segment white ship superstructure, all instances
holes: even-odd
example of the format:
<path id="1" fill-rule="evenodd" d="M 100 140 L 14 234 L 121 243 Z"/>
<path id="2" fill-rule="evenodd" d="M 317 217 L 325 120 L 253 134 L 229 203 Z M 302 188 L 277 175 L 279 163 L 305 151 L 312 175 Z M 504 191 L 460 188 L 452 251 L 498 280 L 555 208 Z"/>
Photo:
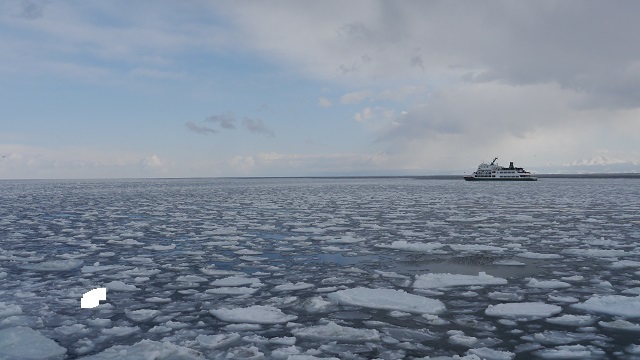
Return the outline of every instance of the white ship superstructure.
<path id="1" fill-rule="evenodd" d="M 488 180 L 489 181 L 493 180 L 512 181 L 536 181 L 537 177 L 532 176 L 531 173 L 526 171 L 523 168 L 515 167 L 511 161 L 509 167 L 502 167 L 496 163 L 497 157 L 489 164 L 482 162 L 472 175 L 464 176 L 464 179 L 468 181 Z"/>

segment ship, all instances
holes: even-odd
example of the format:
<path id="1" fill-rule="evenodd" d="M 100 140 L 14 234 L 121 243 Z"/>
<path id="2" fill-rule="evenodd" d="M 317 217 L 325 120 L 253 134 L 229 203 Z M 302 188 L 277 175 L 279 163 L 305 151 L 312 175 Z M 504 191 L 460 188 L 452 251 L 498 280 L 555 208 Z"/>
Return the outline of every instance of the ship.
<path id="1" fill-rule="evenodd" d="M 496 163 L 497 157 L 489 164 L 483 162 L 479 165 L 477 170 L 471 175 L 464 176 L 464 180 L 469 181 L 536 181 L 538 177 L 532 176 L 530 172 L 526 171 L 523 168 L 515 167 L 511 161 L 509 167 L 502 167 Z"/>

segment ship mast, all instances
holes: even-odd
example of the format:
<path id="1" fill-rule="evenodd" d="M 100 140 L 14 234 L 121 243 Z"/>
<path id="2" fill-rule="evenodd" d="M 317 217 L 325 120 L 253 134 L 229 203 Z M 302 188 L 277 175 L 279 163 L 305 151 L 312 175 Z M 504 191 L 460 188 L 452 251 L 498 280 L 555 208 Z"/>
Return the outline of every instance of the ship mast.
<path id="1" fill-rule="evenodd" d="M 495 161 L 499 158 L 497 157 L 495 157 L 491 163 L 491 165 L 494 165 Z"/>

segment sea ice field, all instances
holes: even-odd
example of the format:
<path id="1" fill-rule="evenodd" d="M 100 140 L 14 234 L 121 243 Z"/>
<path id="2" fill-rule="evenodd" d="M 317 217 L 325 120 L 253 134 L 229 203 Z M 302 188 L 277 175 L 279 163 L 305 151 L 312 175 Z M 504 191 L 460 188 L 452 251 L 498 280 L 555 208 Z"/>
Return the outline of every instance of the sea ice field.
<path id="1" fill-rule="evenodd" d="M 638 179 L 541 179 L 536 182 L 484 183 L 413 178 L 288 178 L 279 179 L 219 179 L 15 181 L 0 181 L 0 360 L 41 359 L 298 359 L 640 359 L 640 184 Z M 106 288 L 106 299 L 94 308 L 80 308 L 82 295 L 96 288 Z"/>

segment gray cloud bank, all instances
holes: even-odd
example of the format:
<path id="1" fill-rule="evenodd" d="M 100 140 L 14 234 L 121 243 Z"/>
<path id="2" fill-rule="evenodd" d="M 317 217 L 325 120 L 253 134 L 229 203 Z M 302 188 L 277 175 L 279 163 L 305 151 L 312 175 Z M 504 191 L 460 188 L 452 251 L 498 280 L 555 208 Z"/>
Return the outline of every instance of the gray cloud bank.
<path id="1" fill-rule="evenodd" d="M 240 4 L 234 3 L 230 12 L 247 35 L 246 42 L 275 58 L 286 61 L 300 70 L 321 78 L 344 78 L 348 81 L 378 81 L 382 79 L 415 78 L 430 80 L 453 75 L 456 81 L 477 82 L 501 81 L 512 84 L 554 83 L 591 95 L 583 106 L 634 107 L 640 105 L 640 48 L 636 45 L 640 26 L 637 16 L 640 12 L 640 3 L 632 1 L 609 2 L 568 0 L 519 2 L 507 1 L 473 2 L 462 3 L 447 1 L 366 1 L 286 2 L 287 12 L 275 12 L 269 2 Z"/>

